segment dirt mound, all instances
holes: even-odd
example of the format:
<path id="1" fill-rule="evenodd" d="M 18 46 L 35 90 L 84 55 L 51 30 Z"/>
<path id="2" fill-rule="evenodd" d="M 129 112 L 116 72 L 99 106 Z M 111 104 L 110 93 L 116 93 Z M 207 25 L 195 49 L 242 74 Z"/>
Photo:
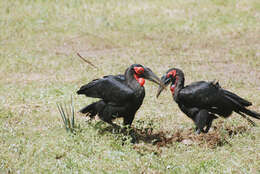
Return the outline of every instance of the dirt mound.
<path id="1" fill-rule="evenodd" d="M 227 139 L 237 134 L 241 134 L 249 130 L 248 129 L 248 128 L 244 126 L 235 127 L 227 127 L 223 128 L 222 126 L 214 126 L 212 131 L 211 131 L 206 134 L 198 134 L 200 135 L 195 134 L 194 129 L 182 130 L 176 130 L 178 131 L 172 133 L 168 131 L 161 131 L 155 132 L 154 133 L 152 129 L 134 129 L 135 131 L 137 142 L 138 142 L 142 141 L 146 143 L 150 143 L 157 146 L 158 148 L 163 147 L 168 147 L 172 144 L 176 142 L 182 143 L 186 145 L 198 145 L 202 147 L 215 148 L 219 146 L 223 146 L 225 144 L 230 144 Z"/>
<path id="2" fill-rule="evenodd" d="M 173 132 L 168 130 L 155 130 L 152 125 L 147 125 L 140 128 L 135 127 L 129 132 L 124 129 L 120 128 L 116 128 L 112 126 L 101 128 L 100 123 L 104 123 L 101 121 L 91 126 L 99 130 L 99 133 L 102 134 L 107 131 L 116 134 L 126 136 L 130 136 L 135 149 L 143 149 L 143 150 L 149 147 L 153 150 L 147 150 L 153 152 L 154 152 L 154 147 L 156 147 L 160 152 L 160 148 L 165 147 L 171 147 L 175 143 L 180 143 L 184 144 L 188 146 L 195 145 L 202 147 L 205 147 L 213 149 L 222 146 L 226 144 L 233 145 L 229 141 L 234 135 L 246 133 L 250 127 L 240 125 L 236 127 L 233 125 L 223 125 L 223 121 L 219 121 L 213 126 L 207 134 L 202 133 L 198 135 L 193 128 L 187 129 L 179 129 Z M 147 144 L 144 146 L 142 145 Z"/>

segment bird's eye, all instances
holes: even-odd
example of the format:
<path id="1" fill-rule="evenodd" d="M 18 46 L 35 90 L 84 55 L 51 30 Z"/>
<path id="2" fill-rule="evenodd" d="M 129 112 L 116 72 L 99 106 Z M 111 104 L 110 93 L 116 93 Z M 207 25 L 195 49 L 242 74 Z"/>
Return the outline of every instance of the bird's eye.
<path id="1" fill-rule="evenodd" d="M 167 79 L 168 78 L 171 76 L 175 77 L 176 75 L 176 70 L 174 70 L 170 71 L 167 75 Z"/>
<path id="2" fill-rule="evenodd" d="M 134 70 L 136 74 L 140 74 L 144 73 L 144 68 L 142 67 L 134 67 Z"/>

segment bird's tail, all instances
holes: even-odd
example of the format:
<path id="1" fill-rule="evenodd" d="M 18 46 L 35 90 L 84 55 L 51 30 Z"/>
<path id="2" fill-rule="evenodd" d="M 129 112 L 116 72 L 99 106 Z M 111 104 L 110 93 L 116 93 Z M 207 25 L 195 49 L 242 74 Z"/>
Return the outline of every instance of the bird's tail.
<path id="1" fill-rule="evenodd" d="M 245 106 L 251 106 L 252 104 L 252 103 L 248 101 L 233 93 L 229 91 L 223 89 L 224 94 L 229 97 L 231 98 L 240 104 L 240 105 Z"/>
<path id="2" fill-rule="evenodd" d="M 260 113 L 258 113 L 254 111 L 250 110 L 246 108 L 241 108 L 241 110 L 240 111 L 247 115 L 257 119 L 260 119 Z"/>
<path id="3" fill-rule="evenodd" d="M 91 104 L 86 106 L 79 111 L 79 112 L 84 114 L 88 114 L 89 117 L 92 118 L 96 115 L 97 115 L 97 111 L 95 105 L 96 107 L 97 102 L 95 102 Z"/>
<path id="4" fill-rule="evenodd" d="M 99 100 L 101 101 L 98 101 L 86 106 L 79 111 L 80 112 L 84 114 L 88 114 L 88 117 L 89 115 L 92 119 L 95 115 L 100 114 L 103 112 L 105 106 L 105 102 L 103 100 Z"/>
<path id="5" fill-rule="evenodd" d="M 260 114 L 254 111 L 252 111 L 246 108 L 246 106 L 250 106 L 251 104 L 251 102 L 249 102 L 244 99 L 243 99 L 235 94 L 232 93 L 228 91 L 225 91 L 225 97 L 231 101 L 232 101 L 233 104 L 235 104 L 237 109 L 234 111 L 239 114 L 246 119 L 254 126 L 257 125 L 254 122 L 247 117 L 245 116 L 247 115 L 252 117 L 258 119 L 260 119 Z M 245 113 L 246 115 L 244 115 Z"/>
<path id="6" fill-rule="evenodd" d="M 228 98 L 230 100 L 236 105 L 237 109 L 235 110 L 237 113 L 241 112 L 247 115 L 257 119 L 260 119 L 260 114 L 254 111 L 247 109 L 246 107 L 249 103 L 251 106 L 251 103 L 234 94 L 235 95 L 231 95 L 234 93 L 228 92 L 231 94 L 227 95 L 226 94 L 226 98 Z"/>

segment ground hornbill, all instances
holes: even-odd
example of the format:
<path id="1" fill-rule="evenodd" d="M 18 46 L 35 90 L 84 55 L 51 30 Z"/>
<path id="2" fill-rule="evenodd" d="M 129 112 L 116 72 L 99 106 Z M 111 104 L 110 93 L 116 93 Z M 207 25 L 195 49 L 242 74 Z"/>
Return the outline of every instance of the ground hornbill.
<path id="1" fill-rule="evenodd" d="M 80 88 L 77 92 L 77 94 L 83 94 L 89 97 L 98 98 L 102 99 L 89 105 L 88 105 L 80 110 L 81 113 L 88 113 L 92 119 L 97 113 L 100 119 L 112 125 L 117 126 L 111 122 L 112 120 L 119 117 L 123 117 L 123 125 L 131 125 L 134 118 L 135 114 L 141 105 L 145 96 L 145 90 L 143 86 L 145 82 L 145 79 L 149 80 L 160 85 L 164 85 L 160 80 L 150 69 L 139 64 L 134 64 L 127 68 L 124 75 L 109 75 L 102 78 L 96 79 L 85 85 Z"/>
<path id="2" fill-rule="evenodd" d="M 252 105 L 252 103 L 242 98 L 235 94 L 220 87 L 219 83 L 214 81 L 210 82 L 200 81 L 192 83 L 188 86 L 184 86 L 184 74 L 181 69 L 173 68 L 167 71 L 165 75 L 163 75 L 161 79 L 166 86 L 171 83 L 170 89 L 172 93 L 173 98 L 178 105 L 182 112 L 186 114 L 190 118 L 193 120 L 196 126 L 196 133 L 201 133 L 199 132 L 207 133 L 211 126 L 213 120 L 217 118 L 216 114 L 225 118 L 229 117 L 233 111 L 239 114 L 248 120 L 251 124 L 255 125 L 256 124 L 245 115 L 260 119 L 260 114 L 254 111 L 249 110 L 245 107 Z M 159 96 L 163 88 L 159 87 L 157 97 Z"/>

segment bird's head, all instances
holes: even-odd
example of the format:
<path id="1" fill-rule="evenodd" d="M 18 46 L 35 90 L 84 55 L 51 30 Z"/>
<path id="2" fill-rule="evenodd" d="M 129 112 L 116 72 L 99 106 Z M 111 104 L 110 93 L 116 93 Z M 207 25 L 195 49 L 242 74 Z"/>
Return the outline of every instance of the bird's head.
<path id="1" fill-rule="evenodd" d="M 145 78 L 146 79 L 155 83 L 163 87 L 161 88 L 164 88 L 163 82 L 160 79 L 160 78 L 155 75 L 150 68 L 142 66 L 143 65 L 138 64 L 134 64 L 130 66 L 130 70 L 133 72 L 134 76 L 134 77 L 140 85 L 141 86 L 143 86 L 145 82 Z"/>
<path id="2" fill-rule="evenodd" d="M 169 69 L 166 73 L 166 74 L 161 77 L 161 81 L 162 81 L 165 87 L 167 87 L 170 83 L 172 84 L 170 88 L 170 89 L 172 92 L 173 95 L 174 93 L 174 92 L 176 85 L 178 81 L 178 77 L 181 76 L 184 78 L 184 76 L 183 72 L 179 69 L 175 68 L 173 68 Z M 163 88 L 160 86 L 159 86 L 156 97 L 158 98 L 160 94 L 163 90 L 165 88 Z"/>

